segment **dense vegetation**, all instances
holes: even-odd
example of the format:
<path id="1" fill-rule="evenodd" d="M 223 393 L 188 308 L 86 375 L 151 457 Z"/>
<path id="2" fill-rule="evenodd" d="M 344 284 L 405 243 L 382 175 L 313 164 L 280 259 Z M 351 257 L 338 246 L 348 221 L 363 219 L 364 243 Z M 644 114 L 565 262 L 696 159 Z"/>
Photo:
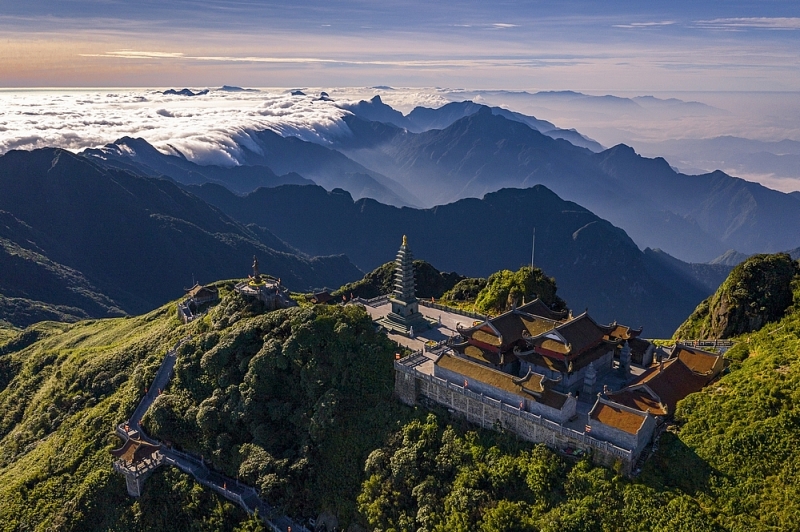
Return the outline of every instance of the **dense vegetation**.
<path id="1" fill-rule="evenodd" d="M 359 306 L 318 306 L 263 313 L 259 303 L 248 302 L 235 293 L 227 295 L 201 322 L 194 323 L 195 337 L 181 348 L 172 389 L 158 398 L 144 422 L 154 435 L 207 458 L 214 467 L 257 486 L 268 499 L 293 515 L 316 516 L 319 510 L 327 509 L 350 521 L 355 515 L 354 499 L 361 482 L 364 460 L 407 415 L 407 409 L 392 400 L 394 345 L 383 335 L 377 333 L 368 315 Z"/>
<path id="2" fill-rule="evenodd" d="M 728 338 L 757 330 L 766 324 L 780 319 L 792 302 L 791 282 L 800 272 L 800 267 L 787 253 L 769 255 L 754 255 L 734 268 L 728 277 L 712 296 L 701 302 L 693 313 L 675 333 L 674 337 L 695 339 L 712 338 Z"/>
<path id="3" fill-rule="evenodd" d="M 361 280 L 344 285 L 332 294 L 338 299 L 343 295 L 348 299 L 352 296 L 368 299 L 391 293 L 395 289 L 394 285 L 395 281 L 394 276 L 396 266 L 395 262 L 387 262 L 364 276 Z M 443 294 L 465 279 L 464 277 L 455 272 L 441 272 L 427 262 L 420 260 L 413 260 L 417 296 L 421 298 L 441 298 Z"/>
<path id="4" fill-rule="evenodd" d="M 645 485 L 625 480 L 606 468 L 592 467 L 587 460 L 577 464 L 565 462 L 545 447 L 523 444 L 509 434 L 469 431 L 460 426 L 447 425 L 432 413 L 424 421 L 415 420 L 403 427 L 386 447 L 373 451 L 365 464 L 369 476 L 358 498 L 359 509 L 376 531 L 541 531 L 561 532 L 602 530 L 663 531 L 701 531 L 714 529 L 705 520 L 701 507 L 687 495 L 663 490 L 659 492 Z"/>
<path id="5" fill-rule="evenodd" d="M 72 324 L 42 323 L 28 328 L 3 348 L 7 353 L 0 356 L 0 530 L 233 530 L 237 525 L 248 526 L 249 520 L 243 511 L 219 498 L 176 471 L 164 468 L 149 479 L 144 495 L 136 501 L 126 495 L 124 478 L 112 472 L 109 450 L 121 444 L 111 429 L 130 414 L 144 388 L 152 377 L 164 353 L 183 332 L 171 305 L 140 317 L 89 321 Z"/>
<path id="6" fill-rule="evenodd" d="M 441 299 L 443 303 L 490 315 L 496 315 L 509 310 L 514 306 L 519 306 L 526 302 L 530 302 L 538 297 L 554 309 L 560 310 L 566 308 L 566 303 L 556 294 L 557 286 L 554 278 L 546 276 L 542 269 L 525 266 L 514 272 L 507 270 L 502 270 L 491 275 L 488 279 L 476 278 L 465 278 L 443 295 Z"/>
<path id="7" fill-rule="evenodd" d="M 486 286 L 478 294 L 475 301 L 476 310 L 485 314 L 498 314 L 506 311 L 525 302 L 529 302 L 538 297 L 545 303 L 553 308 L 561 310 L 565 308 L 565 302 L 556 295 L 557 288 L 555 278 L 547 277 L 541 269 L 525 266 L 515 272 L 504 270 L 492 274 L 487 280 Z"/>
<path id="8" fill-rule="evenodd" d="M 731 373 L 678 404 L 675 426 L 662 436 L 659 448 L 637 479 L 625 479 L 609 469 L 564 460 L 545 448 L 520 441 L 510 433 L 478 430 L 440 410 L 410 409 L 391 400 L 393 345 L 375 332 L 367 315 L 357 307 L 319 306 L 268 312 L 222 288 L 223 300 L 203 318 L 185 326 L 176 319 L 171 306 L 137 318 L 121 318 L 68 324 L 42 323 L 19 332 L 0 326 L 0 530 L 226 530 L 259 528 L 244 513 L 174 469 L 162 468 L 148 480 L 141 499 L 128 498 L 122 477 L 112 472 L 108 450 L 120 444 L 110 429 L 129 415 L 168 347 L 191 332 L 193 338 L 180 349 L 175 378 L 145 419 L 149 431 L 190 451 L 202 454 L 214 467 L 260 488 L 262 493 L 294 515 L 310 516 L 326 509 L 338 515 L 342 524 L 358 522 L 383 531 L 485 530 L 610 531 L 792 530 L 800 520 L 800 311 L 800 278 L 792 282 L 793 300 L 782 319 L 743 336 L 729 354 Z M 495 280 L 496 301 L 508 301 L 514 275 Z"/>
<path id="9" fill-rule="evenodd" d="M 442 299 L 447 302 L 462 302 L 460 303 L 470 302 L 474 303 L 479 294 L 487 286 L 487 280 L 483 278 L 467 278 L 458 282 L 454 287 L 443 294 Z"/>

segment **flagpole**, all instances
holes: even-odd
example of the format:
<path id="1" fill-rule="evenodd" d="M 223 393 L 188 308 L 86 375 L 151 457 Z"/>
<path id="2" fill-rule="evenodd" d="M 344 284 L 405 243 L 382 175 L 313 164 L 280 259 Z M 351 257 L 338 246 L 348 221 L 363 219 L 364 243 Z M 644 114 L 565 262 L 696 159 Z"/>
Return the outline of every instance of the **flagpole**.
<path id="1" fill-rule="evenodd" d="M 531 262 L 531 266 L 532 270 L 534 268 L 535 260 L 535 225 L 533 228 L 532 250 Z"/>

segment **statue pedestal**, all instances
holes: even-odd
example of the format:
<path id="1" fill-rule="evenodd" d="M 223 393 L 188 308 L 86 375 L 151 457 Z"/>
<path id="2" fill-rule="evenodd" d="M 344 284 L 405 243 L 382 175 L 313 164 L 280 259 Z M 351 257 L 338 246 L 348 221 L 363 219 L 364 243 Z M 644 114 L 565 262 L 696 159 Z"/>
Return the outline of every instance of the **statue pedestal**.
<path id="1" fill-rule="evenodd" d="M 386 316 L 378 320 L 380 324 L 389 330 L 410 336 L 411 329 L 416 334 L 430 328 L 431 324 L 418 310 L 418 303 L 416 300 L 412 302 L 406 302 L 393 298 L 389 298 L 392 309 Z"/>

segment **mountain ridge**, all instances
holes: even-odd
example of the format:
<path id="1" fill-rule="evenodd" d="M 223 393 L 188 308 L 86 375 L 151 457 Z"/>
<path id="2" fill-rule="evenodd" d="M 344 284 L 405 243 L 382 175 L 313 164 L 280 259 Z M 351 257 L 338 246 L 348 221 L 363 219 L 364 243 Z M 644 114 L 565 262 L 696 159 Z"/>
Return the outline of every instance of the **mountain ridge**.
<path id="1" fill-rule="evenodd" d="M 267 227 L 280 238 L 308 254 L 344 253 L 362 270 L 371 271 L 393 257 L 403 234 L 407 235 L 416 257 L 432 264 L 439 269 L 473 277 L 486 277 L 496 271 L 530 264 L 532 229 L 536 225 L 536 264 L 556 279 L 562 296 L 572 308 L 581 309 L 588 306 L 601 321 L 621 320 L 636 326 L 645 324 L 650 335 L 667 335 L 688 315 L 697 303 L 713 291 L 678 269 L 667 267 L 643 254 L 624 231 L 579 205 L 562 199 L 541 184 L 528 189 L 504 189 L 488 194 L 482 199 L 469 198 L 428 209 L 397 208 L 366 198 L 356 201 L 343 190 L 326 191 L 318 186 L 286 186 L 258 190 L 244 197 L 237 196 L 220 187 L 206 184 L 188 190 L 215 205 L 235 219 Z"/>
<path id="2" fill-rule="evenodd" d="M 98 166 L 86 158 L 58 149 L 43 149 L 30 152 L 12 151 L 0 157 L 0 209 L 6 213 L 0 219 L 0 238 L 3 244 L 3 271 L 0 277 L 0 294 L 81 308 L 90 316 L 103 316 L 123 311 L 127 313 L 143 312 L 179 295 L 190 285 L 193 275 L 198 281 L 242 277 L 248 272 L 254 254 L 258 256 L 264 269 L 282 277 L 285 284 L 294 289 L 339 285 L 362 276 L 361 272 L 344 257 L 310 258 L 290 253 L 290 247 L 277 251 L 265 245 L 265 241 L 280 247 L 281 241 L 263 229 L 251 230 L 167 180 L 138 176 L 125 171 Z"/>

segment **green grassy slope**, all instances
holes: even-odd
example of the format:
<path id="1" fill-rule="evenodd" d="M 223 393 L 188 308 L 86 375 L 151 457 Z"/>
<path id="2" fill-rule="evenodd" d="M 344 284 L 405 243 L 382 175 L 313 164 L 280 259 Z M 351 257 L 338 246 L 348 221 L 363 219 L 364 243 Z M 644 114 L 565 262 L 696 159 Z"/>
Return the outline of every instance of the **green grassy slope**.
<path id="1" fill-rule="evenodd" d="M 123 478 L 113 472 L 109 450 L 121 444 L 112 431 L 114 425 L 127 418 L 137 402 L 143 388 L 155 372 L 165 351 L 185 332 L 174 317 L 173 305 L 169 305 L 141 317 L 86 321 L 71 325 L 45 322 L 31 327 L 5 347 L 10 353 L 0 356 L 0 530 L 83 530 L 232 529 L 235 524 L 246 519 L 244 512 L 202 490 L 176 471 L 160 470 L 148 481 L 147 494 L 137 501 L 127 496 Z"/>
<path id="2" fill-rule="evenodd" d="M 735 267 L 714 294 L 700 303 L 693 313 L 675 332 L 674 338 L 694 339 L 717 338 L 728 338 L 759 329 L 766 324 L 780 319 L 792 302 L 791 280 L 800 273 L 800 265 L 786 253 L 754 255 Z"/>
<path id="3" fill-rule="evenodd" d="M 605 531 L 792 530 L 800 520 L 800 320 L 800 279 L 793 282 L 793 302 L 781 320 L 742 337 L 729 354 L 731 372 L 678 405 L 675 427 L 663 435 L 658 450 L 636 480 L 622 478 L 609 469 L 565 461 L 546 449 L 517 440 L 512 434 L 478 430 L 442 411 L 406 408 L 391 399 L 393 346 L 375 331 L 365 313 L 357 307 L 306 307 L 268 313 L 228 292 L 229 283 L 221 283 L 223 299 L 207 316 L 186 326 L 177 321 L 171 305 L 140 317 L 78 322 L 74 324 L 40 323 L 0 343 L 0 530 L 231 530 L 252 525 L 242 511 L 216 497 L 174 469 L 162 468 L 148 480 L 140 500 L 127 497 L 122 477 L 113 473 L 108 450 L 120 445 L 111 428 L 129 415 L 169 346 L 191 332 L 194 338 L 180 349 L 175 379 L 144 419 L 149 432 L 202 455 L 216 468 L 251 483 L 293 515 L 311 516 L 326 508 L 339 515 L 342 523 L 360 522 L 378 530 L 489 530 Z"/>
<path id="4" fill-rule="evenodd" d="M 739 343 L 727 354 L 733 360 L 731 373 L 700 393 L 690 396 L 679 405 L 676 416 L 682 425 L 677 435 L 666 438 L 659 454 L 649 465 L 643 479 L 656 485 L 674 487 L 692 495 L 705 506 L 709 514 L 719 525 L 730 530 L 793 530 L 800 521 L 800 449 L 797 444 L 800 439 L 800 279 L 796 278 L 792 285 L 794 299 L 782 320 L 769 324 L 759 331 L 739 337 Z"/>

